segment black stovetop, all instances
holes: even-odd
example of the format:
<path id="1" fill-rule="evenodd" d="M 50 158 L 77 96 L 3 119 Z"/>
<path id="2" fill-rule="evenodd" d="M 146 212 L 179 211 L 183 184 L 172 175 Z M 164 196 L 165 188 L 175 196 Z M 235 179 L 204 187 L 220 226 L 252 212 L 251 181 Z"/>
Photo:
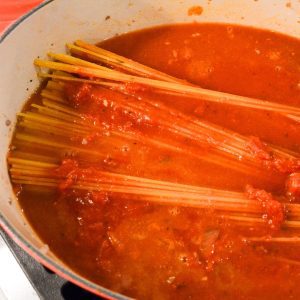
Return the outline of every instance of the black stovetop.
<path id="1" fill-rule="evenodd" d="M 0 229 L 1 235 L 10 249 L 13 253 L 16 259 L 22 268 L 34 288 L 41 299 L 62 300 L 83 300 L 105 300 L 102 298 L 96 296 L 65 280 L 46 268 L 36 261 L 25 252 L 17 245 L 13 242 L 11 238 Z"/>

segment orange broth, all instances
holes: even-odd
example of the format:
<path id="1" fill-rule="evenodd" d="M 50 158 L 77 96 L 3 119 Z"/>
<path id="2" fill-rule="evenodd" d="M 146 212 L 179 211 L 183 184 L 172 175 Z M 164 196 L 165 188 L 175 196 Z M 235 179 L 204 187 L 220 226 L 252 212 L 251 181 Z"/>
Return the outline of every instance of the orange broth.
<path id="1" fill-rule="evenodd" d="M 47 192 L 23 188 L 18 197 L 22 209 L 37 233 L 53 252 L 73 269 L 92 281 L 118 292 L 140 299 L 300 299 L 300 244 L 247 243 L 242 237 L 246 234 L 260 235 L 265 230 L 254 226 L 238 227 L 224 219 L 217 217 L 214 211 L 180 207 L 172 207 L 131 200 L 129 196 L 69 190 Z M 156 27 L 122 35 L 100 43 L 102 47 L 205 88 L 300 106 L 300 41 L 274 32 L 230 25 L 196 23 Z M 247 183 L 280 196 L 285 195 L 285 183 L 287 175 L 265 170 L 259 174 L 246 174 L 185 155 L 137 143 L 129 143 L 113 146 L 101 144 L 96 136 L 93 147 L 105 147 L 110 159 L 93 163 L 103 169 L 149 178 L 243 192 Z M 278 114 L 220 104 L 211 103 L 189 98 L 161 95 L 146 90 L 139 93 L 140 97 L 156 99 L 168 106 L 248 136 L 256 136 L 268 143 L 299 152 L 300 131 L 298 123 Z M 169 136 L 158 126 L 159 122 L 138 121 L 118 112 L 107 111 L 103 104 L 103 99 L 110 101 L 119 98 L 125 101 L 133 101 L 130 96 L 99 87 L 89 87 L 86 99 L 78 96 L 78 85 L 69 83 L 65 92 L 77 110 L 105 123 L 122 124 L 124 130 L 130 126 L 146 136 L 159 137 L 193 147 L 191 143 L 174 136 Z M 211 150 L 204 148 L 199 153 L 207 156 Z M 40 98 L 35 96 L 32 101 L 39 102 Z M 73 103 L 88 99 L 88 103 Z M 26 150 L 26 146 L 20 146 L 19 150 Z"/>

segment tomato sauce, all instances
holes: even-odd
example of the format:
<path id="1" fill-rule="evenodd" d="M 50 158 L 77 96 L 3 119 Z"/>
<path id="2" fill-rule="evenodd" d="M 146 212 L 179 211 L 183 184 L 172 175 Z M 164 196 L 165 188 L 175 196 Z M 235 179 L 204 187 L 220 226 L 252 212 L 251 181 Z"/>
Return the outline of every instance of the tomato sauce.
<path id="1" fill-rule="evenodd" d="M 141 299 L 300 299 L 300 243 L 284 243 L 248 242 L 243 236 L 284 235 L 293 229 L 277 229 L 249 224 L 241 228 L 216 214 L 213 209 L 197 209 L 185 207 L 157 205 L 141 201 L 135 201 L 129 196 L 103 192 L 78 191 L 68 188 L 79 174 L 75 172 L 55 190 L 48 191 L 23 188 L 18 196 L 20 204 L 34 229 L 56 255 L 78 273 L 99 284 L 125 295 Z M 188 140 L 166 131 L 162 124 L 163 115 L 155 115 L 147 106 L 139 105 L 141 112 L 134 114 L 118 107 L 115 100 L 132 103 L 137 96 L 154 101 L 183 113 L 221 126 L 249 137 L 254 137 L 252 148 L 261 155 L 270 155 L 257 146 L 260 140 L 299 154 L 300 129 L 298 123 L 279 114 L 221 104 L 204 102 L 193 98 L 157 94 L 138 86 L 128 86 L 127 94 L 101 87 L 74 83 L 65 85 L 64 93 L 71 107 L 86 115 L 88 121 L 97 123 L 108 136 L 93 132 L 83 140 L 74 134 L 71 143 L 92 149 L 102 148 L 107 154 L 106 159 L 90 160 L 87 164 L 92 173 L 94 168 L 124 173 L 129 175 L 242 192 L 246 191 L 248 199 L 258 199 L 279 226 L 285 217 L 281 204 L 273 199 L 270 193 L 279 199 L 286 197 L 286 181 L 289 175 L 266 168 L 245 173 L 240 172 L 243 162 L 231 162 L 232 168 L 214 163 L 215 156 L 209 161 L 202 159 L 213 154 L 211 148 L 203 146 L 198 148 L 199 159 L 189 155 L 197 145 L 197 140 Z M 300 105 L 300 41 L 274 32 L 223 24 L 200 24 L 196 23 L 156 27 L 122 35 L 100 43 L 102 47 L 169 74 L 206 88 L 296 106 Z M 152 137 L 168 144 L 185 145 L 185 153 L 175 153 L 158 145 L 151 147 L 144 141 Z M 136 138 L 131 142 L 110 141 L 109 132 L 116 129 L 132 134 Z M 66 161 L 55 172 L 60 174 L 76 170 L 78 157 L 72 161 Z M 295 179 L 288 183 L 293 191 Z M 40 102 L 39 97 L 35 96 L 33 101 Z M 25 151 L 27 146 L 20 146 Z M 296 196 L 294 202 L 300 201 Z"/>

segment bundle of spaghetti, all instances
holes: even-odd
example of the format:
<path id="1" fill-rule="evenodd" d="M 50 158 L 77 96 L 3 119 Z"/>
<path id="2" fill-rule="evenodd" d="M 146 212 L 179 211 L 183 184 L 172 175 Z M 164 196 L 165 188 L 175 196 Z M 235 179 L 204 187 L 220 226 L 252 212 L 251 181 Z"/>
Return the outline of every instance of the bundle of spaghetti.
<path id="1" fill-rule="evenodd" d="M 118 173 L 104 171 L 101 169 L 93 167 L 85 168 L 80 167 L 76 161 L 70 159 L 66 160 L 60 165 L 51 161 L 51 159 L 41 155 L 39 161 L 37 157 L 33 160 L 23 158 L 9 157 L 10 170 L 12 181 L 16 184 L 21 184 L 25 186 L 37 186 L 46 187 L 54 189 L 73 189 L 106 193 L 109 195 L 116 194 L 121 194 L 120 202 L 123 197 L 128 197 L 134 201 L 144 201 L 156 204 L 176 206 L 191 207 L 201 209 L 212 209 L 234 223 L 242 225 L 263 225 L 269 220 L 263 219 L 262 215 L 266 214 L 264 207 L 260 202 L 247 197 L 247 194 L 244 193 L 176 183 L 126 175 Z M 287 228 L 294 229 L 300 228 L 300 205 L 296 204 L 284 203 L 285 218 L 280 225 Z M 273 220 L 273 216 L 268 216 Z"/>
<path id="2" fill-rule="evenodd" d="M 73 54 L 95 61 L 92 62 L 64 54 L 57 54 L 49 53 L 50 57 L 63 63 L 45 61 L 38 59 L 34 61 L 37 66 L 58 70 L 90 78 L 98 78 L 115 83 L 126 83 L 130 82 L 140 84 L 154 88 L 155 91 L 159 92 L 175 94 L 198 98 L 202 100 L 219 103 L 223 103 L 238 106 L 275 112 L 282 114 L 294 120 L 299 121 L 300 117 L 300 108 L 253 98 L 245 97 L 201 88 L 158 71 L 108 51 L 82 41 L 76 41 L 75 45 L 67 44 L 67 46 Z M 97 82 L 96 79 L 91 81 Z M 101 63 L 102 65 L 96 64 Z"/>
<path id="3" fill-rule="evenodd" d="M 265 172 L 243 162 L 238 160 L 234 160 L 212 150 L 206 151 L 199 148 L 192 148 L 184 143 L 179 143 L 173 140 L 168 140 L 160 139 L 158 136 L 150 137 L 140 132 L 127 130 L 126 131 L 115 128 L 105 129 L 92 119 L 84 114 L 76 111 L 76 109 L 71 108 L 65 100 L 63 94 L 63 83 L 53 81 L 49 81 L 46 88 L 41 91 L 44 98 L 41 104 L 32 104 L 30 111 L 24 112 L 19 114 L 18 127 L 23 130 L 18 130 L 15 136 L 14 145 L 22 147 L 25 143 L 27 148 L 40 149 L 54 155 L 62 157 L 61 152 L 72 153 L 76 154 L 78 159 L 92 162 L 96 160 L 100 161 L 106 158 L 108 154 L 113 157 L 112 149 L 122 148 L 124 144 L 136 144 L 140 147 L 144 145 L 148 147 L 169 151 L 185 156 L 189 156 L 194 160 L 204 161 L 210 164 L 219 166 L 252 176 L 266 179 Z M 268 179 L 273 181 L 273 176 Z M 92 138 L 92 142 L 88 141 Z"/>
<path id="4" fill-rule="evenodd" d="M 146 136 L 145 132 L 139 134 L 151 144 L 160 142 L 160 144 L 170 148 L 173 144 L 173 150 L 180 151 L 187 153 L 191 152 L 195 157 L 199 157 L 199 149 L 208 148 L 216 157 L 225 157 L 242 163 L 245 167 L 250 166 L 257 168 L 266 167 L 284 173 L 289 173 L 296 170 L 300 167 L 299 158 L 288 150 L 266 145 L 257 138 L 247 137 L 237 133 L 191 116 L 169 107 L 158 101 L 154 101 L 146 97 L 139 97 L 138 100 L 133 96 L 130 97 L 115 97 L 112 101 L 105 99 L 110 103 L 105 105 L 116 111 L 118 109 L 121 113 L 124 111 L 131 112 L 128 117 L 141 116 L 146 119 L 148 123 L 157 125 L 175 137 L 181 137 L 181 142 L 175 146 L 174 138 L 163 140 L 157 135 L 153 138 Z M 44 105 L 48 106 L 48 110 L 53 108 L 61 112 L 66 112 L 72 115 L 72 117 L 76 116 L 76 112 L 70 110 L 70 108 L 64 107 L 63 102 L 67 103 L 64 94 L 63 87 L 63 83 L 60 83 L 60 90 L 50 89 L 53 84 L 41 92 L 42 96 L 55 101 L 62 102 L 55 104 L 44 101 Z M 187 151 L 184 141 L 191 141 L 195 149 L 194 151 Z M 57 80 L 61 80 L 61 75 L 50 75 Z M 115 129 L 114 134 L 125 135 L 124 131 L 118 133 Z M 96 118 L 99 113 L 95 111 Z M 80 118 L 78 112 L 76 117 Z M 66 77 L 71 80 L 72 77 Z"/>
<path id="5" fill-rule="evenodd" d="M 108 137 L 103 132 L 102 128 L 95 127 L 90 121 L 79 116 L 71 116 L 68 114 L 54 109 L 57 105 L 48 101 L 50 100 L 43 100 L 43 103 L 48 106 L 33 105 L 37 112 L 19 113 L 20 119 L 18 123 L 18 127 L 26 129 L 26 132 L 16 132 L 14 144 L 16 145 L 28 143 L 27 147 L 34 145 L 49 151 L 50 149 L 53 151 L 63 149 L 68 152 L 72 151 L 78 155 L 83 159 L 90 159 L 94 161 L 95 157 L 104 159 L 111 150 L 112 146 L 122 148 L 123 145 L 129 142 L 132 144 L 139 142 L 139 146 L 146 145 L 153 147 L 157 147 L 182 154 L 189 155 L 195 159 L 203 160 L 225 166 L 229 166 L 239 171 L 244 171 L 250 173 L 255 171 L 251 169 L 241 169 L 241 164 L 234 164 L 224 158 L 217 159 L 216 156 L 211 153 L 207 155 L 202 155 L 198 152 L 197 156 L 192 152 L 185 151 L 186 149 L 162 142 L 156 139 L 147 138 L 136 133 L 130 132 L 122 132 L 111 130 Z M 101 144 L 91 145 L 88 148 L 81 145 L 90 136 L 99 133 Z M 75 144 L 71 143 L 75 138 Z M 60 109 L 65 108 L 60 105 Z"/>

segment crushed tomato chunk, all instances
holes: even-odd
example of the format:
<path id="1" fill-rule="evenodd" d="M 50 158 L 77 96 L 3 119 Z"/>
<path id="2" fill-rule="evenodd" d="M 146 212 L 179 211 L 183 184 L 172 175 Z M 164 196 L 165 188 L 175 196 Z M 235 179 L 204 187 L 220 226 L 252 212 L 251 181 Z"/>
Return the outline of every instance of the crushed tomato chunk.
<path id="1" fill-rule="evenodd" d="M 138 92 L 142 92 L 149 91 L 151 88 L 145 85 L 138 83 L 130 82 L 126 82 L 124 86 L 125 91 L 130 94 L 134 94 Z"/>
<path id="2" fill-rule="evenodd" d="M 59 177 L 62 177 L 63 179 L 59 184 L 58 188 L 61 190 L 65 190 L 71 186 L 76 182 L 78 174 L 79 166 L 78 162 L 76 160 L 72 159 L 64 159 L 59 167 L 54 170 L 54 174 Z"/>
<path id="3" fill-rule="evenodd" d="M 300 195 L 300 173 L 293 173 L 291 174 L 290 174 L 286 182 L 287 195 L 290 196 L 295 197 L 299 197 Z"/>
<path id="4" fill-rule="evenodd" d="M 65 93 L 69 102 L 72 106 L 77 107 L 85 103 L 90 97 L 90 95 L 92 87 L 90 84 L 84 83 L 67 83 L 65 86 Z"/>
<path id="5" fill-rule="evenodd" d="M 247 145 L 247 149 L 249 150 L 251 155 L 255 158 L 261 161 L 264 166 L 270 169 L 274 169 L 281 173 L 291 173 L 296 171 L 300 169 L 300 159 L 287 159 L 280 158 L 263 142 L 257 137 L 251 136 L 250 141 Z"/>
<path id="6" fill-rule="evenodd" d="M 272 195 L 264 190 L 258 189 L 256 189 L 250 185 L 246 185 L 246 195 L 248 199 L 252 200 L 256 200 L 260 202 L 263 210 L 263 215 L 266 215 L 268 222 L 268 223 L 272 229 L 280 229 L 281 226 L 285 219 L 284 207 L 283 206 L 278 200 L 274 199 Z"/>

